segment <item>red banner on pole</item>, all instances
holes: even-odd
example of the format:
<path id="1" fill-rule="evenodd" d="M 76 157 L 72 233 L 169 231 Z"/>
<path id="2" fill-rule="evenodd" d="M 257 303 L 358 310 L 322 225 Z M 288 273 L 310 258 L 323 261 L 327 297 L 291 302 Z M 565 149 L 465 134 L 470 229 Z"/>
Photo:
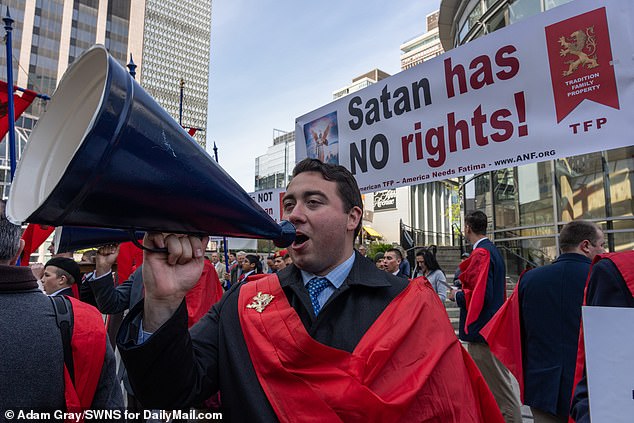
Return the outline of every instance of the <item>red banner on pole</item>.
<path id="1" fill-rule="evenodd" d="M 8 86 L 6 82 L 0 80 L 0 139 L 4 137 L 8 131 L 9 126 L 8 115 Z M 21 92 L 14 94 L 14 109 L 15 121 L 19 118 L 22 113 L 26 110 L 36 97 L 38 93 L 28 90 L 23 91 L 25 92 Z"/>
<path id="2" fill-rule="evenodd" d="M 619 102 L 614 71 L 608 25 L 605 6 L 598 9 L 570 18 L 549 26 L 545 28 L 550 69 L 558 124 L 584 100 L 587 99 L 619 110 Z"/>
<path id="3" fill-rule="evenodd" d="M 27 227 L 21 238 L 25 241 L 25 246 L 21 256 L 20 265 L 25 266 L 29 265 L 29 261 L 31 254 L 37 250 L 40 246 L 49 236 L 54 230 L 53 226 L 40 225 L 31 223 Z M 6 131 L 6 125 L 5 127 L 5 133 Z"/>

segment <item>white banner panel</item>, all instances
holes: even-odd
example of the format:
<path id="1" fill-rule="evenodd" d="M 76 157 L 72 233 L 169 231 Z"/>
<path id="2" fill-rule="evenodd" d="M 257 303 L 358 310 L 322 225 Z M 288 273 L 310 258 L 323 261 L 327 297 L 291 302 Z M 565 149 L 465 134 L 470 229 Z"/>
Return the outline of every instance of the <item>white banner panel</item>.
<path id="1" fill-rule="evenodd" d="M 272 218 L 278 223 L 282 220 L 282 214 L 283 210 L 282 205 L 282 198 L 286 191 L 281 188 L 276 189 L 260 190 L 249 194 L 267 213 Z"/>
<path id="2" fill-rule="evenodd" d="M 631 145 L 630 135 L 634 130 L 634 33 L 630 30 L 634 16 L 634 2 L 618 0 L 577 0 L 504 28 L 333 102 L 296 119 L 296 159 L 312 157 L 347 167 L 356 177 L 363 193 L 481 172 Z"/>
<path id="3" fill-rule="evenodd" d="M 630 308 L 606 307 L 593 307 L 583 306 L 583 318 L 584 336 L 590 407 L 591 422 L 630 423 L 634 420 L 634 358 L 634 334 L 631 329 L 631 323 L 634 319 L 634 309 Z"/>

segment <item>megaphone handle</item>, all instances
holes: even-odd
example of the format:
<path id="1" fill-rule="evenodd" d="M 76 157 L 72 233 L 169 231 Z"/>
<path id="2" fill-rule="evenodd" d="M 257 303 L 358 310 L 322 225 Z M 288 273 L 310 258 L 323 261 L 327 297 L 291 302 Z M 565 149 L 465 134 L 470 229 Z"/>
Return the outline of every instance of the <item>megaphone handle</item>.
<path id="1" fill-rule="evenodd" d="M 147 247 L 140 243 L 137 238 L 136 236 L 136 232 L 138 232 L 134 229 L 129 229 L 128 232 L 129 235 L 132 243 L 136 246 L 145 251 L 157 253 L 166 253 L 168 252 L 167 248 L 153 248 Z"/>

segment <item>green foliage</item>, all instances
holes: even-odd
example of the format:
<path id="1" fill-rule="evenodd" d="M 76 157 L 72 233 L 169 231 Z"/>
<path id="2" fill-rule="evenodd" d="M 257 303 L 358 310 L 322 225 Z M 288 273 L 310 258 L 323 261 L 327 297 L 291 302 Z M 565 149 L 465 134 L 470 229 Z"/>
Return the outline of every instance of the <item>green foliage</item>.
<path id="1" fill-rule="evenodd" d="M 368 252 L 367 256 L 372 259 L 374 259 L 374 256 L 379 252 L 384 252 L 393 247 L 393 245 L 392 244 L 382 243 L 373 243 L 368 246 Z"/>

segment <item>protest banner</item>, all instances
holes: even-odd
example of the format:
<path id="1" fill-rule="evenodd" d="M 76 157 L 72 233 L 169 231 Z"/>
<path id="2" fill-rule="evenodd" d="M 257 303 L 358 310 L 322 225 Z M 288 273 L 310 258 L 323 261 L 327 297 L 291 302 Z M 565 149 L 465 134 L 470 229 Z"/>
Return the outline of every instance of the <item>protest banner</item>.
<path id="1" fill-rule="evenodd" d="M 633 107 L 634 103 L 634 36 L 630 29 L 634 16 L 634 3 L 615 0 L 576 0 L 509 26 L 351 94 L 296 119 L 296 160 L 311 157 L 345 166 L 355 175 L 362 192 L 370 192 L 510 167 L 632 145 L 627 135 L 634 131 Z"/>

